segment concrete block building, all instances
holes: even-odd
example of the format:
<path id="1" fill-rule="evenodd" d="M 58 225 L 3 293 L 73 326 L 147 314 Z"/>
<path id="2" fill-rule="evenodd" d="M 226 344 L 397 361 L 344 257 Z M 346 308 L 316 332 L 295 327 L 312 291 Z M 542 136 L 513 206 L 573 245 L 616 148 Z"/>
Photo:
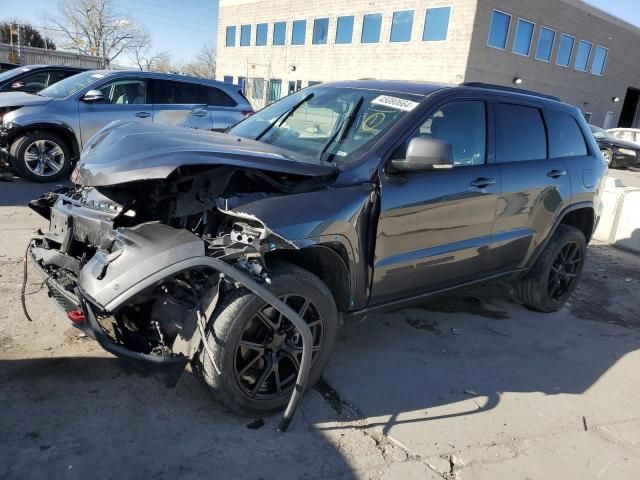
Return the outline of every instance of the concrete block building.
<path id="1" fill-rule="evenodd" d="M 640 65 L 637 54 L 640 50 L 640 29 L 577 0 L 316 0 L 220 0 L 217 46 L 217 72 L 220 80 L 241 84 L 255 107 L 259 108 L 301 88 L 318 83 L 337 80 L 367 78 L 419 80 L 448 83 L 483 82 L 529 89 L 557 96 L 581 109 L 589 122 L 606 128 L 618 126 L 640 126 Z"/>

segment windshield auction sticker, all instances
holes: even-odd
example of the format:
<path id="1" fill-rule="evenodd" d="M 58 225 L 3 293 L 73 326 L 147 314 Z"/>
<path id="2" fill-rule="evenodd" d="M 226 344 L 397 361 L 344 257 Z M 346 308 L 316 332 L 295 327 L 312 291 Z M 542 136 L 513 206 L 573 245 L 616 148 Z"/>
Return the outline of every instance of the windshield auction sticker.
<path id="1" fill-rule="evenodd" d="M 381 95 L 371 101 L 372 104 L 381 105 L 405 111 L 411 111 L 418 106 L 417 102 L 412 101 L 397 97 Z"/>

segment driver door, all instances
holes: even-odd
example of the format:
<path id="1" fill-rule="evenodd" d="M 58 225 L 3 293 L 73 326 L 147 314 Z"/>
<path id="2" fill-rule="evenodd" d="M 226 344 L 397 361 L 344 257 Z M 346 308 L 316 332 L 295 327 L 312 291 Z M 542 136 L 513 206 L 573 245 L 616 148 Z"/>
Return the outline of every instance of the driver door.
<path id="1" fill-rule="evenodd" d="M 103 94 L 104 98 L 102 102 L 89 103 L 79 100 L 79 113 L 82 146 L 99 130 L 109 123 L 118 120 L 134 120 L 151 122 L 153 112 L 152 105 L 148 98 L 147 80 L 138 78 L 123 78 L 111 81 L 97 88 Z"/>
<path id="2" fill-rule="evenodd" d="M 453 146 L 454 168 L 447 170 L 418 171 L 403 173 L 385 173 L 381 179 L 381 207 L 377 229 L 371 304 L 407 297 L 461 283 L 478 277 L 491 270 L 490 255 L 491 236 L 500 188 L 500 179 L 497 165 L 487 162 L 490 136 L 486 102 L 479 100 L 461 100 L 448 102 L 428 116 L 393 154 L 391 158 L 404 158 L 409 141 L 416 136 L 445 140 Z"/>

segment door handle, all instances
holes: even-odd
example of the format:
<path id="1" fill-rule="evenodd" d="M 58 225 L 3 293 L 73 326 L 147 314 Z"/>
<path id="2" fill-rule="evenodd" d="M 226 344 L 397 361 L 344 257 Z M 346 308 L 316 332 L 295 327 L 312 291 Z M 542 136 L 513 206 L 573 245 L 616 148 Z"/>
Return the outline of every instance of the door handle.
<path id="1" fill-rule="evenodd" d="M 148 112 L 137 112 L 135 115 L 136 117 L 141 118 L 147 118 L 151 116 L 152 115 Z"/>
<path id="2" fill-rule="evenodd" d="M 472 181 L 471 184 L 474 187 L 481 188 L 486 188 L 487 186 L 494 185 L 496 182 L 494 178 L 489 178 L 481 177 Z"/>
<path id="3" fill-rule="evenodd" d="M 201 110 L 196 110 L 192 111 L 192 116 L 199 117 L 203 117 L 207 116 L 208 112 Z"/>
<path id="4" fill-rule="evenodd" d="M 566 170 L 557 170 L 556 169 L 549 171 L 547 174 L 548 177 L 554 178 L 558 178 L 567 174 Z"/>

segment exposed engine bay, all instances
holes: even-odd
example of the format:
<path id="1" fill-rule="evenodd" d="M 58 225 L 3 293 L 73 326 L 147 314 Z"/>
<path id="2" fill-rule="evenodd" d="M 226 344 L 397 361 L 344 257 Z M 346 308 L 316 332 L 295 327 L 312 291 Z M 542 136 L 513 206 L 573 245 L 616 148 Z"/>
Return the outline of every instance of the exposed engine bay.
<path id="1" fill-rule="evenodd" d="M 286 315 L 301 331 L 303 340 L 311 335 L 305 323 L 292 311 L 263 287 L 270 282 L 265 254 L 272 251 L 297 248 L 293 243 L 275 233 L 257 217 L 241 212 L 243 204 L 268 197 L 323 188 L 327 179 L 236 168 L 229 165 L 205 168 L 189 167 L 178 169 L 169 179 L 132 182 L 113 186 L 63 188 L 30 202 L 30 207 L 51 222 L 49 231 L 41 233 L 31 241 L 27 253 L 44 276 L 50 293 L 75 325 L 100 342 L 104 348 L 135 363 L 160 377 L 167 386 L 174 386 L 188 361 L 196 355 L 206 355 L 205 329 L 218 300 L 241 286 L 253 291 Z M 305 352 L 297 384 L 281 427 L 285 430 L 302 390 L 311 359 L 310 352 Z"/>

